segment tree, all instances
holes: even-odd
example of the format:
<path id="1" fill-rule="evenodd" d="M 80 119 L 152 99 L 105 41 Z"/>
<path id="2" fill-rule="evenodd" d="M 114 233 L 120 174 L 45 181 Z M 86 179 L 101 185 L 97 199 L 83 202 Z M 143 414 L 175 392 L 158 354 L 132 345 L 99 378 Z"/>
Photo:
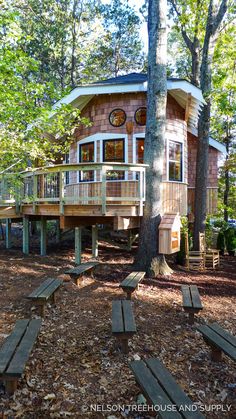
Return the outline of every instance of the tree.
<path id="1" fill-rule="evenodd" d="M 200 86 L 206 103 L 202 108 L 198 124 L 198 135 L 199 139 L 197 153 L 196 181 L 195 186 L 195 208 L 199 209 L 195 211 L 194 228 L 194 248 L 199 249 L 199 232 L 203 232 L 205 228 L 207 193 L 208 157 L 209 145 L 210 117 L 211 112 L 212 64 L 214 49 L 219 29 L 227 10 L 227 0 L 221 0 L 220 4 L 216 7 L 212 0 L 206 0 L 202 1 L 196 0 L 188 0 L 183 2 L 182 0 L 170 0 L 172 8 L 175 12 L 181 33 L 186 46 L 190 52 L 192 60 L 192 66 L 191 81 Z"/>
<path id="2" fill-rule="evenodd" d="M 19 16 L 14 10 L 7 8 L 2 8 L 0 15 L 0 31 L 1 35 L 0 50 L 0 138 L 1 145 L 0 152 L 0 173 L 14 166 L 14 171 L 22 170 L 39 158 L 43 164 L 53 158 L 53 153 L 64 152 L 67 148 L 77 124 L 86 124 L 89 122 L 80 116 L 79 110 L 68 106 L 63 106 L 52 120 L 50 113 L 52 99 L 54 91 L 50 82 L 42 84 L 37 81 L 39 63 L 25 52 L 23 48 L 24 42 L 24 35 L 19 24 Z M 48 132 L 51 136 L 45 137 L 44 132 Z M 63 137 L 63 141 L 59 140 Z"/>
<path id="3" fill-rule="evenodd" d="M 166 0 L 149 0 L 148 13 L 148 32 L 149 38 L 148 61 L 148 81 L 147 104 L 147 120 L 145 141 L 144 162 L 149 165 L 146 174 L 146 197 L 145 206 L 140 229 L 139 246 L 136 259 L 136 265 L 150 274 L 156 273 L 165 274 L 170 272 L 163 255 L 158 254 L 158 228 L 161 218 L 161 210 L 160 187 L 162 180 L 163 161 L 164 157 L 165 133 L 167 92 L 166 64 L 167 50 L 167 42 L 166 19 L 167 7 Z"/>
<path id="4" fill-rule="evenodd" d="M 144 64 L 144 54 L 142 51 L 142 44 L 139 33 L 141 22 L 135 11 L 128 3 L 121 0 L 112 0 L 110 4 L 102 5 L 100 9 L 104 34 L 102 38 L 98 39 L 98 43 L 93 55 L 92 53 L 89 64 L 98 68 L 98 64 L 106 62 L 106 68 L 101 67 L 103 78 L 106 76 L 116 76 L 123 72 L 138 71 L 143 70 Z"/>
<path id="5" fill-rule="evenodd" d="M 212 135 L 220 139 L 225 144 L 227 152 L 226 160 L 220 171 L 219 193 L 220 203 L 220 209 L 223 209 L 224 220 L 227 222 L 229 218 L 236 217 L 236 207 L 235 205 L 236 191 L 236 122 L 235 118 L 236 112 L 236 29 L 234 24 L 227 27 L 227 30 L 221 32 L 215 48 L 213 74 L 212 73 L 213 85 L 213 90 L 212 94 L 213 100 L 212 108 L 211 129 Z"/>

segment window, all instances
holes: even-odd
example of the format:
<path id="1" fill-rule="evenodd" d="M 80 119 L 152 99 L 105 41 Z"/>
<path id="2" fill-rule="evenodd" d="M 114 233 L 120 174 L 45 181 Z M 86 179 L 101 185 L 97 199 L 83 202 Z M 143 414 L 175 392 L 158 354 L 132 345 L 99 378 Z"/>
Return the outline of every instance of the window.
<path id="1" fill-rule="evenodd" d="M 106 162 L 124 162 L 124 139 L 114 139 L 112 140 L 104 140 L 103 143 L 103 161 Z M 107 173 L 107 179 L 110 180 L 120 180 L 124 179 L 124 171 L 119 171 L 115 172 L 111 172 Z"/>
<path id="2" fill-rule="evenodd" d="M 182 144 L 177 142 L 171 141 L 169 141 L 169 180 L 172 181 L 177 181 L 181 182 L 182 180 Z"/>
<path id="3" fill-rule="evenodd" d="M 109 121 L 111 125 L 115 127 L 119 127 L 123 125 L 125 125 L 124 124 L 126 120 L 126 114 L 124 110 L 120 109 L 115 109 L 110 113 L 109 117 Z"/>
<path id="4" fill-rule="evenodd" d="M 142 126 L 146 125 L 146 116 L 147 108 L 145 107 L 141 107 L 137 109 L 134 116 L 135 120 L 138 125 Z"/>
<path id="5" fill-rule="evenodd" d="M 90 143 L 81 144 L 80 146 L 79 153 L 79 157 L 80 163 L 87 163 L 94 162 L 94 142 L 88 142 Z M 80 172 L 79 180 L 84 182 L 87 181 L 93 181 L 94 179 L 94 171 L 90 170 L 91 171 L 86 171 Z"/>
<path id="6" fill-rule="evenodd" d="M 143 164 L 144 160 L 144 138 L 136 138 L 136 163 L 141 164 Z"/>

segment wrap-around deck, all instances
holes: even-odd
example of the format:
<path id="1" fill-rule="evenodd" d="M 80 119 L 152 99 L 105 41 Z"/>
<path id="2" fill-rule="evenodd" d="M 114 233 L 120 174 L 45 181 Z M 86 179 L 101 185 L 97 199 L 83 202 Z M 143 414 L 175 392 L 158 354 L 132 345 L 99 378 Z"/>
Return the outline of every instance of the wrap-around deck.
<path id="1" fill-rule="evenodd" d="M 146 165 L 142 164 L 110 163 L 64 164 L 29 170 L 19 173 L 1 175 L 0 184 L 0 219 L 44 216 L 50 218 L 60 218 L 62 229 L 65 217 L 99 217 L 99 223 L 110 217 L 139 217 L 143 215 L 143 209 L 145 202 Z M 193 188 L 189 189 L 187 183 L 173 182 L 162 182 L 161 189 L 162 213 L 178 213 L 185 216 L 193 206 L 194 196 Z M 217 194 L 217 188 L 208 188 L 208 212 L 213 213 L 216 206 Z M 86 181 L 86 172 L 90 174 L 91 181 Z"/>

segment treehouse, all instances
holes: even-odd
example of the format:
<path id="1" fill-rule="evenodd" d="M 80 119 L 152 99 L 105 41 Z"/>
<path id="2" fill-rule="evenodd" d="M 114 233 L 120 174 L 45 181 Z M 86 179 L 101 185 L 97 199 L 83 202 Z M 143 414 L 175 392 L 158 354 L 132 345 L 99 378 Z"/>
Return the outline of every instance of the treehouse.
<path id="1" fill-rule="evenodd" d="M 97 240 L 96 224 L 110 224 L 114 230 L 120 230 L 138 228 L 145 203 L 145 177 L 146 167 L 144 160 L 147 97 L 147 78 L 145 74 L 132 74 L 118 77 L 76 88 L 68 95 L 55 104 L 54 113 L 61 104 L 69 104 L 80 109 L 82 117 L 86 117 L 92 122 L 90 127 L 79 126 L 75 133 L 75 138 L 66 161 L 62 164 L 28 171 L 20 174 L 20 186 L 15 197 L 11 187 L 11 175 L 2 180 L 0 194 L 1 201 L 0 218 L 9 219 L 23 218 L 23 247 L 26 254 L 29 249 L 29 220 L 41 220 L 41 254 L 45 253 L 45 225 L 47 219 L 59 219 L 61 228 L 75 228 L 79 244 L 81 226 L 93 226 L 93 243 Z M 198 141 L 196 128 L 200 109 L 204 102 L 201 90 L 185 80 L 168 79 L 167 85 L 168 91 L 167 104 L 166 137 L 161 189 L 162 215 L 172 213 L 194 217 L 194 193 L 197 145 Z M 210 138 L 209 147 L 209 156 L 207 210 L 211 214 L 216 211 L 217 199 L 217 165 L 219 154 L 225 152 L 224 146 Z"/>

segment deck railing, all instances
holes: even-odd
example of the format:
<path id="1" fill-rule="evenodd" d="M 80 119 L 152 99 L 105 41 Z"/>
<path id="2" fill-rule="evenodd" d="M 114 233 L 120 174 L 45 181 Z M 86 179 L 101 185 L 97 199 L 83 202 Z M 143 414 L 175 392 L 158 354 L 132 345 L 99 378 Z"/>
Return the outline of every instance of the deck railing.
<path id="1" fill-rule="evenodd" d="M 55 165 L 23 172 L 17 175 L 12 174 L 0 180 L 0 205 L 12 204 L 17 202 L 20 205 L 31 204 L 35 207 L 38 204 L 51 204 L 55 203 L 60 205 L 60 213 L 63 214 L 65 204 L 78 205 L 100 205 L 102 208 L 102 214 L 106 214 L 106 208 L 108 204 L 125 205 L 135 205 L 139 207 L 139 215 L 143 215 L 143 206 L 145 199 L 145 172 L 147 165 L 135 164 L 113 163 L 87 163 Z"/>

